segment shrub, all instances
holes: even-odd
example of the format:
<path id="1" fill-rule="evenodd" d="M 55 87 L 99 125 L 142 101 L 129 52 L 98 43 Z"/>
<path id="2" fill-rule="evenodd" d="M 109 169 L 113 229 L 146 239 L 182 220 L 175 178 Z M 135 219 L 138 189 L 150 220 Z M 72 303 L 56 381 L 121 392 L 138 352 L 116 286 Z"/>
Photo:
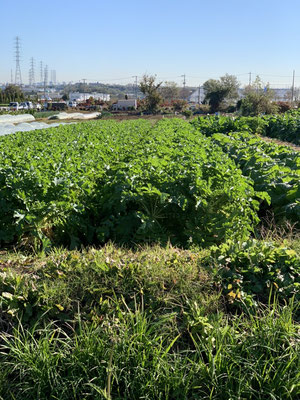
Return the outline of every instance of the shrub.
<path id="1" fill-rule="evenodd" d="M 284 113 L 290 110 L 291 110 L 292 107 L 290 103 L 288 102 L 287 102 L 280 101 L 276 102 L 276 104 L 278 108 L 278 112 L 280 113 Z"/>
<path id="2" fill-rule="evenodd" d="M 294 296 L 296 301 L 300 299 L 300 259 L 296 252 L 283 246 L 279 247 L 277 243 L 259 241 L 251 239 L 244 242 L 235 242 L 230 241 L 217 248 L 212 249 L 213 253 L 213 262 L 217 267 L 222 286 L 228 298 L 232 303 L 244 301 L 249 305 L 254 305 L 257 300 L 267 302 L 270 292 L 273 291 L 281 300 L 286 301 Z"/>
<path id="3" fill-rule="evenodd" d="M 186 118 L 190 118 L 193 114 L 193 112 L 189 109 L 185 109 L 187 110 L 183 110 L 182 113 Z"/>
<path id="4" fill-rule="evenodd" d="M 177 111 L 182 111 L 187 105 L 188 104 L 186 100 L 176 99 L 178 100 L 173 100 L 171 103 L 174 110 Z"/>

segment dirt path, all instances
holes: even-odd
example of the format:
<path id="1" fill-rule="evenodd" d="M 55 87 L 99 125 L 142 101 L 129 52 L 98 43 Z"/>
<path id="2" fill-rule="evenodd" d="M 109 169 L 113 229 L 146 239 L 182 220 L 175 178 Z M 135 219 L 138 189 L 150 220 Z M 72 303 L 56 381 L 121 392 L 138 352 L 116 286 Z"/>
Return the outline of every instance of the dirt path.
<path id="1" fill-rule="evenodd" d="M 288 142 L 282 141 L 277 139 L 264 136 L 259 135 L 259 137 L 263 140 L 267 142 L 271 142 L 288 147 L 289 147 L 295 151 L 296 151 L 300 152 L 300 146 L 298 146 L 290 142 Z"/>

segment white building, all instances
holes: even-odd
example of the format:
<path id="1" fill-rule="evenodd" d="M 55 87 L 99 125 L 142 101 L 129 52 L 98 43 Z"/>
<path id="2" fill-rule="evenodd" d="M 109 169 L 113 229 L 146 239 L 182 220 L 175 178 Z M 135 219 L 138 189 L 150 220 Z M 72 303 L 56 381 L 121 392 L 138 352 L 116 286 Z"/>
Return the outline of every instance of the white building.
<path id="1" fill-rule="evenodd" d="M 135 99 L 123 99 L 125 100 L 120 100 L 112 106 L 113 110 L 122 110 L 137 109 L 137 100 Z"/>
<path id="2" fill-rule="evenodd" d="M 70 92 L 69 97 L 70 101 L 74 101 L 78 103 L 83 102 L 84 102 L 90 98 L 91 97 L 95 100 L 100 100 L 105 102 L 110 101 L 110 94 L 98 93 L 86 93 L 74 92 Z"/>
<path id="3" fill-rule="evenodd" d="M 200 87 L 191 94 L 188 98 L 188 102 L 191 103 L 202 103 L 204 100 L 204 96 L 205 98 L 203 87 Z"/>

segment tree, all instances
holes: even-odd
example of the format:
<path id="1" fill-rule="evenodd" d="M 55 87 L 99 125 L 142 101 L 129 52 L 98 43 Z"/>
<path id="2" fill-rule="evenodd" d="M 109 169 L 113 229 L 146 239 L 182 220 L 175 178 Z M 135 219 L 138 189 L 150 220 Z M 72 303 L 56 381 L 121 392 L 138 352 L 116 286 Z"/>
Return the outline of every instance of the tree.
<path id="1" fill-rule="evenodd" d="M 252 85 L 247 86 L 244 91 L 244 98 L 240 102 L 240 106 L 239 108 L 242 115 L 247 116 L 254 116 L 262 113 L 269 114 L 274 113 L 278 110 L 278 106 L 272 102 L 274 96 L 268 85 L 264 85 L 259 76 L 258 75 Z"/>
<path id="2" fill-rule="evenodd" d="M 156 77 L 154 76 L 147 75 L 145 74 L 140 82 L 139 87 L 142 93 L 146 96 L 145 99 L 145 104 L 147 111 L 154 113 L 157 111 L 159 105 L 162 101 L 162 97 L 159 91 L 159 89 L 162 84 L 162 82 L 161 82 L 157 84 L 155 83 Z"/>
<path id="3" fill-rule="evenodd" d="M 7 85 L 2 94 L 2 98 L 4 102 L 19 101 L 24 101 L 24 94 L 20 88 L 21 87 L 15 86 L 17 85 L 9 84 L 11 85 Z"/>
<path id="4" fill-rule="evenodd" d="M 179 96 L 179 89 L 176 83 L 175 82 L 167 81 L 165 83 L 164 81 L 164 86 L 160 87 L 160 93 L 164 99 L 165 100 L 170 102 L 173 100 L 177 99 Z"/>
<path id="5" fill-rule="evenodd" d="M 180 90 L 179 97 L 184 100 L 187 100 L 189 96 L 194 90 L 189 89 L 191 88 L 186 87 L 182 87 Z"/>
<path id="6" fill-rule="evenodd" d="M 69 97 L 68 94 L 64 93 L 62 96 L 62 100 L 67 101 Z"/>
<path id="7" fill-rule="evenodd" d="M 227 107 L 233 103 L 238 97 L 238 93 L 239 83 L 235 76 L 226 74 L 226 75 L 222 77 L 221 76 L 219 80 L 211 79 L 205 82 L 203 85 L 205 96 L 204 102 L 209 103 L 212 112 L 218 111 L 222 107 Z"/>
<path id="8" fill-rule="evenodd" d="M 175 111 L 179 111 L 181 112 L 188 104 L 186 100 L 179 99 L 177 100 L 172 101 L 172 105 Z"/>

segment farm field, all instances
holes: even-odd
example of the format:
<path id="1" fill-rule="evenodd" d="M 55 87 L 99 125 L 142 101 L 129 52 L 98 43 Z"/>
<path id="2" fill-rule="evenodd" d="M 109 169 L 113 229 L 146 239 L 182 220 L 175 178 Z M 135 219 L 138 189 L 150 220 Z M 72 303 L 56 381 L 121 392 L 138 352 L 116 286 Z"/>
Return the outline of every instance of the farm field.
<path id="1" fill-rule="evenodd" d="M 164 119 L 155 123 L 145 120 L 119 122 L 106 120 L 68 125 L 31 132 L 21 132 L 0 138 L 0 328 L 0 399 L 31 399 L 297 399 L 300 395 L 299 357 L 300 219 L 300 154 L 292 148 L 263 140 L 258 134 L 269 136 L 277 130 L 279 139 L 297 143 L 296 133 L 288 135 L 293 115 L 272 118 L 198 118 L 189 122 L 179 119 Z"/>
<path id="2" fill-rule="evenodd" d="M 260 134 L 267 137 L 279 140 L 299 146 L 300 142 L 300 115 L 298 110 L 290 111 L 283 114 L 266 115 L 253 117 L 245 117 L 241 116 L 233 117 L 232 116 L 210 117 L 201 118 L 197 121 L 201 126 L 202 131 L 210 136 L 214 133 L 224 133 L 246 131 L 255 134 Z"/>

